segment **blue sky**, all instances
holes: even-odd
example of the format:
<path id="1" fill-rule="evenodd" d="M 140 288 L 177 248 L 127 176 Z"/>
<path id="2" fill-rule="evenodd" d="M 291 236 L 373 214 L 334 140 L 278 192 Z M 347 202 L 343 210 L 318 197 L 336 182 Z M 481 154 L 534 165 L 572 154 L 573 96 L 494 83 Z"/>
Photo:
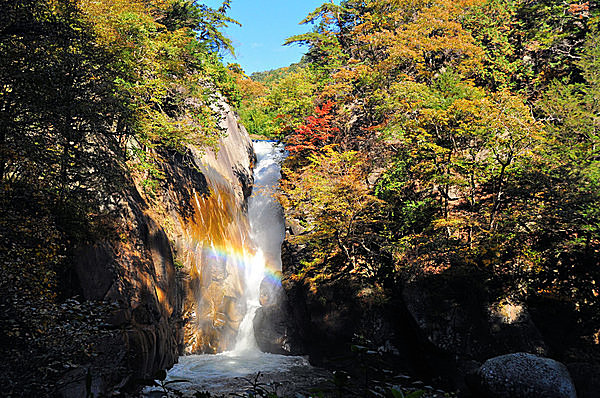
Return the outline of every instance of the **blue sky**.
<path id="1" fill-rule="evenodd" d="M 243 27 L 233 26 L 228 28 L 225 33 L 233 42 L 237 57 L 233 59 L 229 56 L 225 57 L 225 62 L 236 62 L 240 64 L 247 74 L 287 66 L 299 60 L 307 48 L 296 45 L 282 46 L 283 42 L 290 36 L 310 31 L 313 25 L 299 25 L 298 23 L 326 0 L 233 0 L 228 14 L 241 23 Z M 222 0 L 207 0 L 203 3 L 215 8 L 221 5 Z"/>

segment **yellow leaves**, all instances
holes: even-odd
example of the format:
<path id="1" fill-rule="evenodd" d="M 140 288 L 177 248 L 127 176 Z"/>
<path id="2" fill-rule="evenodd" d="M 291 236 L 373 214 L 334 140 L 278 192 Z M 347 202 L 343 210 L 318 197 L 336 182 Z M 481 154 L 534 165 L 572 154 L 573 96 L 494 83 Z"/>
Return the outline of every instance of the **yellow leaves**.
<path id="1" fill-rule="evenodd" d="M 343 68 L 332 75 L 333 82 L 322 89 L 321 98 L 335 98 L 338 102 L 340 98 L 345 99 L 352 92 L 354 80 L 358 78 L 359 72 L 355 69 Z"/>
<path id="2" fill-rule="evenodd" d="M 322 256 L 329 256 L 340 252 L 354 234 L 376 220 L 373 216 L 380 204 L 379 200 L 372 196 L 369 188 L 366 184 L 367 169 L 365 160 L 361 154 L 355 151 L 337 152 L 334 146 L 328 146 L 309 157 L 310 163 L 299 171 L 284 170 L 285 179 L 282 183 L 282 190 L 286 199 L 282 203 L 294 217 L 305 220 L 311 225 L 302 240 L 306 242 L 318 243 L 319 251 L 314 253 L 317 260 Z"/>
<path id="3" fill-rule="evenodd" d="M 236 75 L 236 81 L 237 85 L 242 95 L 242 101 L 250 101 L 259 99 L 267 94 L 267 88 L 264 84 L 255 81 L 249 78 L 244 78 L 240 75 Z"/>
<path id="4" fill-rule="evenodd" d="M 324 87 L 319 96 L 324 99 L 334 99 L 341 102 L 346 101 L 351 102 L 354 97 L 354 88 L 358 85 L 368 83 L 373 79 L 374 74 L 379 73 L 372 69 L 371 66 L 361 63 L 354 59 L 355 60 L 350 60 L 346 66 L 341 68 L 331 76 L 333 81 Z"/>
<path id="5" fill-rule="evenodd" d="M 466 8 L 479 0 L 461 1 L 439 0 L 430 4 L 422 3 L 396 4 L 395 11 L 386 16 L 388 22 L 376 27 L 368 20 L 363 26 L 359 25 L 355 30 L 363 42 L 383 50 L 386 56 L 376 67 L 384 73 L 393 71 L 399 68 L 411 70 L 414 75 L 421 78 L 432 78 L 440 69 L 451 67 L 468 76 L 475 76 L 481 72 L 484 53 L 476 44 L 471 34 L 462 27 L 460 20 Z"/>
<path id="6" fill-rule="evenodd" d="M 456 217 L 442 218 L 437 219 L 432 222 L 432 226 L 436 229 L 449 229 L 447 230 L 455 229 L 459 229 L 463 228 L 468 225 L 468 220 L 464 218 L 454 216 Z"/>
<path id="7" fill-rule="evenodd" d="M 79 6 L 82 11 L 94 28 L 100 45 L 109 49 L 111 45 L 117 45 L 122 46 L 126 44 L 127 38 L 120 29 L 119 21 L 125 14 L 135 15 L 140 18 L 140 22 L 153 23 L 153 20 L 147 11 L 146 7 L 143 2 L 139 1 L 119 0 L 79 0 Z"/>

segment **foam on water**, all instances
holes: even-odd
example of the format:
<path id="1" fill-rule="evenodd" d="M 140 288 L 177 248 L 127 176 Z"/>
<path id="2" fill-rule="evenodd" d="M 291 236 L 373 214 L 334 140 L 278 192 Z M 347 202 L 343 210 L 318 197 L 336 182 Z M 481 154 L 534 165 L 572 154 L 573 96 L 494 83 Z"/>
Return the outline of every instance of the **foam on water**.
<path id="1" fill-rule="evenodd" d="M 302 367 L 310 366 L 308 362 L 304 357 L 292 356 L 287 356 L 258 352 L 251 353 L 247 352 L 242 355 L 237 355 L 229 352 L 212 355 L 193 355 L 180 357 L 179 362 L 169 372 L 169 378 L 174 379 L 185 379 L 190 380 L 190 376 L 204 382 L 217 381 L 228 378 L 245 377 L 254 375 L 258 372 L 264 373 L 279 372 L 287 371 L 299 366 Z"/>
<path id="2" fill-rule="evenodd" d="M 167 381 L 185 380 L 185 382 L 170 383 L 169 388 L 179 391 L 183 396 L 190 397 L 197 392 L 208 392 L 220 396 L 234 393 L 239 394 L 247 390 L 250 386 L 250 380 L 254 380 L 260 371 L 259 382 L 264 386 L 271 385 L 270 389 L 277 392 L 281 396 L 295 395 L 296 392 L 309 390 L 316 385 L 325 383 L 332 378 L 329 373 L 321 369 L 313 368 L 305 357 L 279 355 L 264 353 L 257 351 L 251 352 L 247 351 L 240 355 L 230 352 L 211 355 L 191 355 L 178 358 L 179 362 L 169 372 Z M 152 396 L 151 390 L 147 390 L 146 394 Z"/>

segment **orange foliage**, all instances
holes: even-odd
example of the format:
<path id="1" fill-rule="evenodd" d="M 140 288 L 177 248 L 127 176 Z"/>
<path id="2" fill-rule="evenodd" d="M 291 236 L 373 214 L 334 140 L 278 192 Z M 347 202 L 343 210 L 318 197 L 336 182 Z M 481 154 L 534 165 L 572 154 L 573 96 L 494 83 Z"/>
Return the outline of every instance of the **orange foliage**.
<path id="1" fill-rule="evenodd" d="M 306 118 L 306 123 L 298 127 L 288 139 L 287 144 L 287 149 L 292 152 L 314 151 L 319 148 L 325 145 L 329 139 L 333 137 L 340 130 L 336 127 L 332 127 L 331 123 L 333 116 L 331 112 L 335 102 L 329 100 L 320 107 L 315 107 L 315 115 Z"/>

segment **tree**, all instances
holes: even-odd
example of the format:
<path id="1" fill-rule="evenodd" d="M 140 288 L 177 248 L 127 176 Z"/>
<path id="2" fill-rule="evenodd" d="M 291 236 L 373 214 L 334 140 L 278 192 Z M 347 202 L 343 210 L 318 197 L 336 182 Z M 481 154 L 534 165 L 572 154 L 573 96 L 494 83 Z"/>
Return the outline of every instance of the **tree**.
<path id="1" fill-rule="evenodd" d="M 383 239 L 377 229 L 381 221 L 382 203 L 371 194 L 365 179 L 368 169 L 364 158 L 357 151 L 338 152 L 331 146 L 326 146 L 319 152 L 308 155 L 309 163 L 296 172 L 284 167 L 285 178 L 282 188 L 281 200 L 290 215 L 301 220 L 308 230 L 304 233 L 295 237 L 294 241 L 308 244 L 312 249 L 310 261 L 306 261 L 307 270 L 317 266 L 328 267 L 327 261 L 340 255 L 343 260 L 330 265 L 347 268 L 346 262 L 350 262 L 348 271 L 363 273 L 371 277 L 378 274 L 380 265 L 372 255 L 375 248 L 382 244 Z M 372 261 L 364 261 L 367 257 Z"/>
<path id="2" fill-rule="evenodd" d="M 301 67 L 286 68 L 269 72 L 263 83 L 252 79 L 239 79 L 240 86 L 245 96 L 240 107 L 240 115 L 243 122 L 249 132 L 270 137 L 283 138 L 303 123 L 304 118 L 311 114 L 314 107 L 316 86 L 313 81 L 314 77 L 310 71 Z"/>
<path id="3" fill-rule="evenodd" d="M 293 153 L 299 153 L 304 156 L 315 151 L 320 147 L 325 146 L 335 135 L 339 129 L 330 125 L 333 117 L 332 109 L 335 104 L 331 101 L 327 101 L 319 107 L 315 107 L 315 115 L 306 117 L 306 123 L 296 128 L 294 132 L 287 139 L 285 148 Z"/>

